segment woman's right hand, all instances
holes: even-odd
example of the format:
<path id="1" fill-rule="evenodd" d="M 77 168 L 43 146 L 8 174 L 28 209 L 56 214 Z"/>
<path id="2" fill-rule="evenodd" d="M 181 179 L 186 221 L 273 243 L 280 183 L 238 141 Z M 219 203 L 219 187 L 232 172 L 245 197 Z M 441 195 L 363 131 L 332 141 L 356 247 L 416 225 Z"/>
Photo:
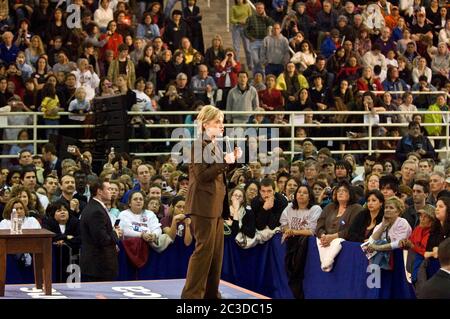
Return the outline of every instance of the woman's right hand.
<path id="1" fill-rule="evenodd" d="M 177 222 L 177 223 L 182 221 L 187 217 L 183 214 L 179 214 L 175 216 L 174 215 L 173 220 Z"/>

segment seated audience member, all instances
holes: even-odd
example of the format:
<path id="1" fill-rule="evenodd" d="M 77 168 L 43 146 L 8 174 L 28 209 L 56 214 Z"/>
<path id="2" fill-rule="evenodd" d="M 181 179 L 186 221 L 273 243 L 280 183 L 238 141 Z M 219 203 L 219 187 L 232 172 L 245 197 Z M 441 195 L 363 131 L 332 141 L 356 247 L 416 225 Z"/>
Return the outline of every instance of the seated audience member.
<path id="1" fill-rule="evenodd" d="M 224 234 L 235 238 L 240 231 L 244 235 L 251 238 L 255 237 L 256 228 L 255 223 L 255 218 L 253 212 L 245 207 L 246 203 L 244 190 L 240 188 L 236 188 L 231 191 L 229 195 L 230 209 L 230 215 L 228 219 L 224 220 L 224 228 L 225 226 Z"/>
<path id="2" fill-rule="evenodd" d="M 441 267 L 439 271 L 430 279 L 426 282 L 421 290 L 418 294 L 418 299 L 450 299 L 450 238 L 446 238 L 439 246 L 438 253 L 439 260 Z"/>
<path id="3" fill-rule="evenodd" d="M 295 192 L 300 184 L 302 184 L 295 178 L 292 177 L 287 180 L 284 192 L 285 197 L 287 198 L 288 202 L 292 202 L 294 200 L 295 196 Z"/>
<path id="4" fill-rule="evenodd" d="M 181 196 L 177 196 L 173 198 L 169 207 L 168 215 L 163 217 L 161 220 L 162 230 L 163 228 L 163 233 L 168 235 L 174 242 L 177 235 L 183 239 L 185 245 L 188 246 L 192 243 L 192 234 L 190 225 L 192 220 L 184 214 L 185 198 Z"/>
<path id="5" fill-rule="evenodd" d="M 351 225 L 348 233 L 347 240 L 357 242 L 364 242 L 368 240 L 372 234 L 374 229 L 377 224 L 381 223 L 384 215 L 384 204 L 385 200 L 383 194 L 378 190 L 374 189 L 367 192 L 367 201 L 366 203 L 367 207 L 358 214 Z"/>
<path id="6" fill-rule="evenodd" d="M 385 175 L 380 178 L 380 190 L 382 193 L 385 199 L 386 199 L 393 196 L 397 196 L 399 193 L 399 182 L 397 178 L 393 175 Z"/>
<path id="7" fill-rule="evenodd" d="M 22 229 L 41 229 L 41 225 L 39 223 L 34 217 L 30 217 L 26 205 L 25 206 L 20 198 L 12 198 L 7 202 L 3 211 L 3 219 L 0 223 L 0 229 L 11 229 L 11 214 L 14 208 L 19 218 L 23 218 Z"/>
<path id="8" fill-rule="evenodd" d="M 33 217 L 29 217 L 28 210 L 27 208 L 19 198 L 12 198 L 7 202 L 5 207 L 3 211 L 3 219 L 0 223 L 0 229 L 4 229 L 11 230 L 11 214 L 15 208 L 18 218 L 23 218 L 22 229 L 41 229 L 41 226 L 37 220 Z M 31 254 L 27 253 L 17 255 L 21 263 L 25 266 L 31 266 L 32 262 Z"/>
<path id="9" fill-rule="evenodd" d="M 296 189 L 293 201 L 283 210 L 280 219 L 281 229 L 283 233 L 282 240 L 286 240 L 287 247 L 285 261 L 289 281 L 289 285 L 294 295 L 297 299 L 303 299 L 304 297 L 302 285 L 303 271 L 306 260 L 307 236 L 314 236 L 318 219 L 322 211 L 321 207 L 315 204 L 315 200 L 313 191 L 309 186 L 301 185 Z"/>
<path id="10" fill-rule="evenodd" d="M 349 229 L 355 218 L 362 211 L 362 206 L 356 203 L 356 195 L 349 183 L 344 181 L 337 185 L 333 194 L 333 202 L 326 206 L 323 210 L 318 222 L 316 231 L 317 241 L 321 262 L 321 266 L 322 270 L 328 272 L 332 270 L 334 259 L 341 249 L 341 242 L 347 238 Z"/>
<path id="11" fill-rule="evenodd" d="M 144 208 L 144 194 L 140 191 L 132 191 L 129 196 L 128 203 L 129 209 L 122 211 L 119 215 L 120 222 L 119 226 L 123 231 L 124 237 L 141 238 L 157 251 L 161 251 L 165 249 L 169 243 L 169 241 L 161 237 L 162 233 L 161 225 L 158 220 L 158 219 L 154 213 L 149 211 Z"/>
<path id="12" fill-rule="evenodd" d="M 263 178 L 259 187 L 259 195 L 251 201 L 251 208 L 255 215 L 256 230 L 264 233 L 267 236 L 265 241 L 270 239 L 280 225 L 280 217 L 282 212 L 288 203 L 285 197 L 279 193 L 275 193 L 275 184 L 273 180 L 269 178 Z"/>
<path id="13" fill-rule="evenodd" d="M 369 239 L 369 244 L 367 248 L 368 252 L 376 253 L 369 258 L 370 263 L 379 265 L 383 269 L 391 270 L 390 262 L 391 254 L 388 252 L 400 247 L 400 241 L 406 239 L 410 236 L 412 231 L 410 226 L 406 220 L 400 216 L 404 210 L 404 204 L 398 197 L 394 196 L 386 199 L 383 221 L 375 227 L 373 233 Z"/>
<path id="14" fill-rule="evenodd" d="M 416 290 L 421 283 L 418 282 L 418 272 L 421 265 L 424 260 L 424 256 L 432 225 L 435 220 L 434 210 L 432 206 L 427 206 L 418 210 L 419 219 L 420 221 L 418 225 L 413 229 L 412 233 L 408 239 L 405 239 L 400 242 L 400 247 L 404 248 L 409 250 L 408 254 L 407 269 L 412 275 L 412 282 L 415 286 Z"/>
<path id="15" fill-rule="evenodd" d="M 430 232 L 430 236 L 427 244 L 426 251 L 424 255 L 425 258 L 429 258 L 431 257 L 438 258 L 438 247 L 441 242 L 450 237 L 450 197 L 438 197 L 436 204 L 435 215 L 436 219 L 433 224 Z"/>
<path id="16" fill-rule="evenodd" d="M 33 201 L 33 197 L 38 195 L 33 195 L 34 191 L 29 190 L 22 185 L 18 185 L 13 187 L 10 194 L 11 198 L 19 198 L 22 202 L 27 208 L 28 212 L 28 216 L 33 217 L 41 224 L 42 221 L 45 216 L 45 212 L 42 206 L 39 201 Z"/>
<path id="17" fill-rule="evenodd" d="M 427 207 L 432 209 L 433 207 L 426 203 L 427 198 L 429 195 L 429 183 L 423 180 L 417 179 L 414 183 L 412 189 L 412 198 L 413 204 L 408 207 L 403 214 L 402 217 L 405 218 L 413 229 L 418 225 L 419 221 L 419 216 L 418 212 L 423 209 Z"/>
<path id="18" fill-rule="evenodd" d="M 419 153 L 422 157 L 431 158 L 435 159 L 435 151 L 427 136 L 422 135 L 421 131 L 421 127 L 419 123 L 411 121 L 408 126 L 408 134 L 403 137 L 397 145 L 396 157 L 399 162 L 404 162 L 407 158 L 407 154 L 415 151 Z"/>

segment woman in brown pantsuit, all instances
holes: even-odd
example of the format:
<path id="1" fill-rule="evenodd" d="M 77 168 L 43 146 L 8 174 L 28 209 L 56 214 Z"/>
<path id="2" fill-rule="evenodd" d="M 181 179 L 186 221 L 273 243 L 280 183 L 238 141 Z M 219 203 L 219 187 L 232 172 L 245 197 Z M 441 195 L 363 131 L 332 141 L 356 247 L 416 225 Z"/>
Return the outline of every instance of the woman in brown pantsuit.
<path id="1" fill-rule="evenodd" d="M 223 222 L 222 216 L 229 214 L 225 174 L 228 164 L 234 163 L 236 159 L 243 155 L 241 148 L 235 148 L 234 153 L 224 154 L 216 138 L 222 136 L 224 130 L 223 121 L 224 117 L 222 112 L 214 106 L 208 105 L 203 108 L 197 117 L 198 131 L 200 138 L 195 141 L 191 150 L 191 161 L 189 165 L 189 185 L 185 209 L 192 221 L 193 233 L 196 243 L 195 250 L 190 258 L 185 285 L 180 298 L 187 299 L 216 299 L 221 297 L 218 289 L 220 280 L 224 245 Z"/>

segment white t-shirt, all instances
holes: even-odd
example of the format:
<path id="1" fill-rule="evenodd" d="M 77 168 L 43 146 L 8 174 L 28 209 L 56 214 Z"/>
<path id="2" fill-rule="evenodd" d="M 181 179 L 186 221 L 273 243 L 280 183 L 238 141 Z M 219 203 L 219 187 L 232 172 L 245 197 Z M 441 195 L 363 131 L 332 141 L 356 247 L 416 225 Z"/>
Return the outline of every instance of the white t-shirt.
<path id="1" fill-rule="evenodd" d="M 24 222 L 22 226 L 22 229 L 41 229 L 41 226 L 37 220 L 33 217 L 25 217 Z M 10 229 L 11 227 L 11 222 L 9 219 L 5 219 L 0 222 L 0 229 Z"/>
<path id="2" fill-rule="evenodd" d="M 36 193 L 37 197 L 38 197 L 39 201 L 44 209 L 45 210 L 49 204 L 49 200 L 48 197 L 39 193 Z"/>
<path id="3" fill-rule="evenodd" d="M 280 219 L 280 223 L 282 227 L 286 226 L 291 229 L 296 230 L 310 230 L 315 233 L 318 218 L 319 218 L 322 212 L 322 208 L 318 205 L 313 206 L 309 209 L 295 209 L 292 207 L 293 203 L 289 203 L 282 213 Z"/>
<path id="4" fill-rule="evenodd" d="M 142 232 L 146 232 L 154 234 L 158 236 L 162 234 L 161 225 L 157 217 L 153 212 L 146 210 L 140 214 L 134 214 L 129 208 L 119 214 L 118 219 L 120 219 L 120 223 L 119 226 L 123 231 L 125 237 L 140 237 Z"/>

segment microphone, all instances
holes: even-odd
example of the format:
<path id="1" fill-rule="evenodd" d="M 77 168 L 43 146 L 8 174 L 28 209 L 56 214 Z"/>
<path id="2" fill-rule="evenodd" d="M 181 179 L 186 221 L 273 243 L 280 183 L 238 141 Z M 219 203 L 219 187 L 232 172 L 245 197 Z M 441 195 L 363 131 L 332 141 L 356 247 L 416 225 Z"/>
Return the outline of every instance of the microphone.
<path id="1" fill-rule="evenodd" d="M 224 136 L 223 139 L 225 143 L 226 147 L 226 153 L 232 153 L 234 152 L 231 146 L 230 141 L 228 136 Z"/>

